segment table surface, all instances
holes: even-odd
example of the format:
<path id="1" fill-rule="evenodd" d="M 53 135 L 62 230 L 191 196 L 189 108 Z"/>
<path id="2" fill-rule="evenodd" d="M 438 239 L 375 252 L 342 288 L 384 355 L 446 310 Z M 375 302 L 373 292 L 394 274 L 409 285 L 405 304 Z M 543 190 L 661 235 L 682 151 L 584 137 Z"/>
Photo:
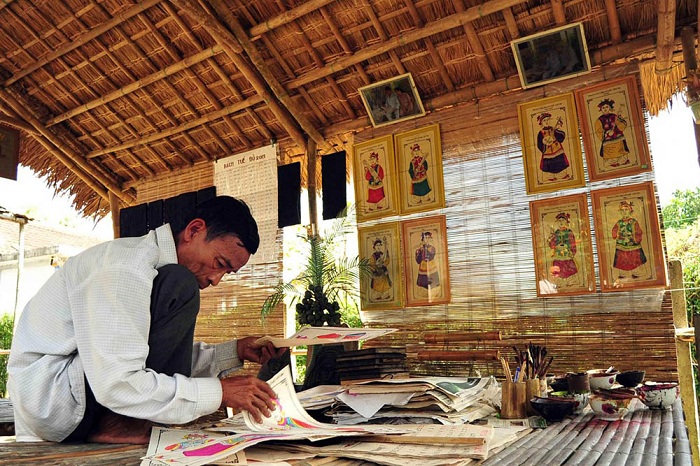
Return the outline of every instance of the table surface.
<path id="1" fill-rule="evenodd" d="M 618 466 L 627 465 L 692 466 L 692 457 L 680 399 L 668 410 L 650 410 L 634 399 L 629 412 L 622 419 L 615 421 L 600 420 L 588 407 L 581 415 L 569 417 L 560 422 L 550 424 L 546 429 L 537 429 L 502 449 L 491 454 L 489 458 L 479 463 L 483 466 L 530 465 L 575 465 Z M 45 442 L 35 443 L 19 443 L 10 441 L 0 443 L 0 464 L 16 465 L 73 466 L 77 464 L 85 466 L 111 465 L 138 466 L 146 452 L 146 446 L 91 444 L 69 445 Z M 370 465 L 374 463 L 360 461 L 323 461 L 324 466 L 336 464 L 351 465 Z"/>

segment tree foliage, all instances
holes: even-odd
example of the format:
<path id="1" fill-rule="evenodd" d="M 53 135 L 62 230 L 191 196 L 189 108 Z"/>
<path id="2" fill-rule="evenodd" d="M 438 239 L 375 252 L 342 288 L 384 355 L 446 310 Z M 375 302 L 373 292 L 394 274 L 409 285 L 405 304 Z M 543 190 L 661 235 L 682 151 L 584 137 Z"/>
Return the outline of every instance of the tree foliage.
<path id="1" fill-rule="evenodd" d="M 666 229 L 679 229 L 694 224 L 700 216 L 700 187 L 693 190 L 678 190 L 674 191 L 670 204 L 662 208 L 662 212 L 664 223 Z"/>

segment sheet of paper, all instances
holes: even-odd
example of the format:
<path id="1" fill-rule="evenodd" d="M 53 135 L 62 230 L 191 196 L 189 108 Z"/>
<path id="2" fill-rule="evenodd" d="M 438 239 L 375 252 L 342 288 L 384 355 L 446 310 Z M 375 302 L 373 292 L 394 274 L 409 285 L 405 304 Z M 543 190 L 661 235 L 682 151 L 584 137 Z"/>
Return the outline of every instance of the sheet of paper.
<path id="1" fill-rule="evenodd" d="M 194 431 L 183 429 L 179 429 L 160 427 L 153 427 L 147 451 L 147 456 L 152 456 L 174 451 L 181 450 L 203 445 L 214 439 L 223 437 L 225 435 L 219 433 L 203 431 Z M 244 452 L 240 451 L 229 456 L 215 463 L 210 463 L 217 465 L 247 465 L 246 456 Z M 162 464 L 160 461 L 143 459 L 140 466 L 154 466 Z"/>
<path id="2" fill-rule="evenodd" d="M 259 344 L 264 344 L 271 341 L 275 347 L 290 347 L 306 345 L 338 343 L 365 340 L 369 340 L 375 338 L 397 331 L 397 329 L 389 328 L 376 329 L 372 328 L 321 327 L 314 327 L 308 326 L 301 329 L 289 338 L 266 336 L 262 337 L 255 342 Z"/>
<path id="3" fill-rule="evenodd" d="M 409 393 L 394 393 L 380 394 L 358 395 L 353 395 L 345 392 L 338 395 L 338 399 L 343 402 L 359 414 L 366 418 L 370 418 L 376 414 L 384 405 L 404 405 L 410 400 L 413 394 Z"/>

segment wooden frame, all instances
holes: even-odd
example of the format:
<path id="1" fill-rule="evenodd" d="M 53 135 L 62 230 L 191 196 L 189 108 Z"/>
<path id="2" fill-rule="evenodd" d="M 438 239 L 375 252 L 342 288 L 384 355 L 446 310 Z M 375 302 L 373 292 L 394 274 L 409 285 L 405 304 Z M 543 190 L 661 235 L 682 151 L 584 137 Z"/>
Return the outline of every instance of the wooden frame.
<path id="1" fill-rule="evenodd" d="M 446 232 L 446 219 L 444 215 L 435 216 L 402 222 L 402 236 L 406 293 L 405 291 L 406 306 L 431 305 L 449 303 L 450 299 L 450 289 L 448 256 Z"/>
<path id="2" fill-rule="evenodd" d="M 640 288 L 661 288 L 667 286 L 667 279 L 654 191 L 652 181 L 633 185 L 591 191 L 602 292 L 623 291 Z"/>
<path id="3" fill-rule="evenodd" d="M 596 289 L 591 233 L 586 193 L 533 201 L 529 203 L 532 228 L 533 247 L 537 281 L 537 296 L 542 297 L 595 293 Z"/>
<path id="4" fill-rule="evenodd" d="M 425 115 L 425 111 L 411 74 L 407 73 L 402 75 L 359 88 L 358 90 L 371 122 L 374 127 L 382 126 Z"/>
<path id="5" fill-rule="evenodd" d="M 353 145 L 354 180 L 358 221 L 398 214 L 395 160 L 392 135 L 382 137 Z"/>
<path id="6" fill-rule="evenodd" d="M 573 77 L 590 72 L 591 66 L 582 23 L 578 22 L 512 41 L 511 45 L 521 83 L 523 89 L 535 87 Z"/>
<path id="7" fill-rule="evenodd" d="M 531 194 L 585 186 L 582 155 L 573 93 L 569 93 L 518 104 L 518 113 L 527 193 Z"/>
<path id="8" fill-rule="evenodd" d="M 391 222 L 371 227 L 358 228 L 359 255 L 361 259 L 368 259 L 372 272 L 371 277 L 362 278 L 360 282 L 361 301 L 363 310 L 380 309 L 395 309 L 403 306 L 404 284 L 402 275 L 401 242 L 399 222 Z"/>
<path id="9" fill-rule="evenodd" d="M 588 168 L 589 180 L 595 181 L 636 174 L 651 170 L 651 163 L 644 128 L 644 124 L 636 80 L 633 75 L 605 82 L 575 91 L 575 96 Z"/>
<path id="10" fill-rule="evenodd" d="M 397 164 L 397 171 L 399 182 L 399 205 L 401 213 L 412 213 L 437 209 L 445 206 L 442 163 L 442 153 L 439 123 L 394 135 L 394 142 Z"/>

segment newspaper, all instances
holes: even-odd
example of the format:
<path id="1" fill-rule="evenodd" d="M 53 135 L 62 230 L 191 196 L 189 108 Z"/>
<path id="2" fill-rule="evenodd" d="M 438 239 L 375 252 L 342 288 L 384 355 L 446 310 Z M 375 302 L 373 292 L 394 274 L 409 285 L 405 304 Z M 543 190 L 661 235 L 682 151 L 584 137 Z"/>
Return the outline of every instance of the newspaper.
<path id="1" fill-rule="evenodd" d="M 384 328 L 380 329 L 366 328 L 328 327 L 315 327 L 307 326 L 302 328 L 289 338 L 266 336 L 259 338 L 256 343 L 262 345 L 271 342 L 276 348 L 322 344 L 341 343 L 373 339 L 397 331 L 397 329 L 391 328 Z"/>

